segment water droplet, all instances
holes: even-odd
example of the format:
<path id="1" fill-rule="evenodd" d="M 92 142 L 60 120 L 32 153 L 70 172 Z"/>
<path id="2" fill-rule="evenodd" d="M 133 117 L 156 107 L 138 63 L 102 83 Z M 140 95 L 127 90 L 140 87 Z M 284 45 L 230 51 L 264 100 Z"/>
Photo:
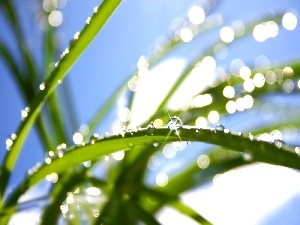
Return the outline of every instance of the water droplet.
<path id="1" fill-rule="evenodd" d="M 45 162 L 46 164 L 50 164 L 52 161 L 52 160 L 55 156 L 55 155 L 54 151 L 49 151 L 48 153 L 47 151 L 45 158 Z"/>
<path id="2" fill-rule="evenodd" d="M 158 147 L 160 145 L 157 143 L 153 143 L 154 148 L 155 147 Z"/>
<path id="3" fill-rule="evenodd" d="M 45 83 L 44 82 L 40 84 L 39 87 L 40 90 L 44 90 L 45 88 Z"/>
<path id="4" fill-rule="evenodd" d="M 59 61 L 55 63 L 54 66 L 55 67 L 57 67 L 59 63 Z"/>
<path id="5" fill-rule="evenodd" d="M 178 131 L 176 130 L 182 127 L 182 123 L 181 119 L 175 116 L 176 117 L 171 117 L 169 120 L 167 125 L 170 130 L 173 131 Z"/>
<path id="6" fill-rule="evenodd" d="M 277 148 L 281 148 L 284 143 L 284 141 L 277 139 L 275 141 L 274 139 L 274 144 Z"/>
<path id="7" fill-rule="evenodd" d="M 147 132 L 152 135 L 153 135 L 153 133 L 155 129 L 154 123 L 152 122 L 148 124 L 147 128 Z"/>
<path id="8" fill-rule="evenodd" d="M 56 149 L 56 155 L 60 158 L 62 158 L 66 151 L 67 145 L 65 143 L 61 143 L 63 144 L 58 145 Z"/>
<path id="9" fill-rule="evenodd" d="M 248 135 L 249 140 L 251 140 L 251 142 L 254 138 L 254 134 L 253 136 L 250 132 Z"/>
<path id="10" fill-rule="evenodd" d="M 187 144 L 190 145 L 192 144 L 192 141 L 187 141 Z"/>
<path id="11" fill-rule="evenodd" d="M 300 157 L 300 147 L 295 147 L 295 153 L 299 155 Z"/>
<path id="12" fill-rule="evenodd" d="M 60 78 L 57 82 L 58 84 L 62 84 L 63 82 L 62 78 L 61 80 Z"/>
<path id="13" fill-rule="evenodd" d="M 218 131 L 224 131 L 225 127 L 223 125 L 219 124 L 218 123 L 215 127 L 215 130 Z"/>
<path id="14" fill-rule="evenodd" d="M 86 24 L 89 24 L 91 20 L 91 17 L 88 17 L 86 20 Z"/>
<path id="15" fill-rule="evenodd" d="M 74 35 L 74 40 L 77 40 L 79 38 L 80 34 L 80 32 L 76 32 Z"/>
<path id="16" fill-rule="evenodd" d="M 83 142 L 83 135 L 81 133 L 77 132 L 75 134 L 74 132 L 73 139 L 74 144 L 79 145 L 81 145 Z"/>
<path id="17" fill-rule="evenodd" d="M 54 173 L 52 173 L 46 176 L 46 180 L 47 180 L 52 183 L 56 183 L 58 180 L 58 174 Z"/>
<path id="18" fill-rule="evenodd" d="M 22 121 L 26 119 L 29 113 L 30 109 L 31 108 L 27 107 L 22 110 L 21 111 L 21 117 Z"/>
<path id="19" fill-rule="evenodd" d="M 10 137 L 6 139 L 6 150 L 7 148 L 8 152 L 13 144 L 13 141 Z"/>
<path id="20" fill-rule="evenodd" d="M 93 134 L 90 138 L 90 143 L 93 144 L 99 140 L 99 135 L 97 134 Z"/>
<path id="21" fill-rule="evenodd" d="M 96 13 L 98 11 L 98 7 L 94 7 L 94 13 Z"/>
<path id="22" fill-rule="evenodd" d="M 242 153 L 242 155 L 243 159 L 248 162 L 253 160 L 254 157 L 253 157 L 252 153 L 251 153 L 246 150 Z"/>
<path id="23" fill-rule="evenodd" d="M 89 168 L 91 165 L 91 161 L 89 160 L 85 162 L 83 162 L 83 165 L 87 168 Z"/>

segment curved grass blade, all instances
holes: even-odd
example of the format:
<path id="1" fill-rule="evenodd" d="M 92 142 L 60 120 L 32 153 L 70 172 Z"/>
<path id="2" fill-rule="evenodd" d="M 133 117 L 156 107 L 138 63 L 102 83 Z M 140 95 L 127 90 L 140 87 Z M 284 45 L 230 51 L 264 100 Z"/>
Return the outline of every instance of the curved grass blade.
<path id="1" fill-rule="evenodd" d="M 178 137 L 177 132 L 170 132 L 169 128 L 165 127 L 160 128 L 156 128 L 150 136 L 147 128 L 140 129 L 140 130 L 133 133 L 129 132 L 125 133 L 124 138 L 120 135 L 113 135 L 105 137 L 93 144 L 88 144 L 70 149 L 62 158 L 56 158 L 49 164 L 44 164 L 32 175 L 27 177 L 22 184 L 9 198 L 5 205 L 10 206 L 16 203 L 17 199 L 29 188 L 45 178 L 48 174 L 55 173 L 59 173 L 71 167 L 88 160 L 92 160 L 120 150 L 128 150 L 141 145 L 148 145 L 154 143 L 166 143 L 176 141 L 178 141 Z M 252 154 L 255 160 L 272 164 L 280 165 L 296 169 L 300 169 L 300 157 L 295 153 L 295 148 L 281 143 L 281 146 L 266 142 L 256 140 L 252 140 L 246 137 L 213 129 L 200 129 L 196 127 L 188 126 L 184 126 L 178 130 L 182 141 L 204 142 L 221 146 L 233 150 L 241 152 L 247 151 Z M 169 140 L 165 140 L 167 135 Z"/>
<path id="2" fill-rule="evenodd" d="M 2 197 L 11 173 L 22 146 L 30 129 L 42 108 L 45 101 L 55 89 L 59 81 L 63 79 L 63 78 L 74 63 L 100 30 L 117 7 L 120 4 L 121 0 L 104 0 L 99 7 L 95 12 L 89 23 L 83 29 L 78 39 L 73 41 L 68 52 L 57 65 L 50 75 L 45 84 L 45 89 L 39 92 L 33 101 L 30 107 L 31 111 L 28 116 L 20 125 L 16 133 L 17 137 L 8 153 L 5 156 L 1 170 L 0 176 L 1 180 L 0 189 L 0 205 L 2 202 Z"/>

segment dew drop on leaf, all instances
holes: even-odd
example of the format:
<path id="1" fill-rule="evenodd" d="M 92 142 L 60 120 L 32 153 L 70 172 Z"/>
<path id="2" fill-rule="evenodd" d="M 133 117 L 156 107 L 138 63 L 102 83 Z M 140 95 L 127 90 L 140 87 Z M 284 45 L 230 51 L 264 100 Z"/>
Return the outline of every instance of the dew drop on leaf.
<path id="1" fill-rule="evenodd" d="M 242 153 L 242 155 L 243 159 L 248 162 L 253 160 L 253 156 L 252 153 L 251 153 L 246 150 Z"/>
<path id="2" fill-rule="evenodd" d="M 176 117 L 171 117 L 169 120 L 167 125 L 170 130 L 173 131 L 177 131 L 178 129 L 182 127 L 182 123 L 181 119 L 175 116 Z"/>
<path id="3" fill-rule="evenodd" d="M 295 147 L 295 153 L 299 155 L 300 157 L 300 147 Z"/>
<path id="4" fill-rule="evenodd" d="M 93 144 L 99 140 L 99 135 L 97 134 L 93 134 L 90 138 L 90 143 Z"/>
<path id="5" fill-rule="evenodd" d="M 274 144 L 277 148 L 281 148 L 284 143 L 284 141 L 280 140 L 276 139 L 278 140 L 274 140 Z"/>
<path id="6" fill-rule="evenodd" d="M 22 111 L 21 109 L 21 117 L 22 121 L 26 119 L 30 111 L 30 108 L 29 107 L 25 107 Z"/>
<path id="7" fill-rule="evenodd" d="M 152 135 L 153 135 L 153 133 L 155 129 L 154 123 L 152 122 L 148 124 L 147 128 L 147 132 Z"/>
<path id="8" fill-rule="evenodd" d="M 224 131 L 225 127 L 223 125 L 219 124 L 215 126 L 215 130 L 218 131 Z"/>

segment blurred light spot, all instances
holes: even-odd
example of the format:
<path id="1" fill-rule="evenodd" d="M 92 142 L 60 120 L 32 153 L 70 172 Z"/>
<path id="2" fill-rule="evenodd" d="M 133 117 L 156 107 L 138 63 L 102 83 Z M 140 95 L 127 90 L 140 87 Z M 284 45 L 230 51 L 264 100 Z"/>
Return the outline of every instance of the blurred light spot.
<path id="1" fill-rule="evenodd" d="M 254 104 L 254 100 L 252 96 L 250 95 L 245 95 L 243 98 L 244 106 L 247 110 L 248 109 L 252 108 Z"/>
<path id="2" fill-rule="evenodd" d="M 243 22 L 241 21 L 234 21 L 231 25 L 231 26 L 234 31 L 235 36 L 240 37 L 243 35 L 244 35 L 245 31 L 245 26 Z"/>
<path id="3" fill-rule="evenodd" d="M 83 124 L 79 127 L 79 131 L 83 136 L 87 136 L 88 135 L 90 130 L 89 125 L 85 124 Z"/>
<path id="4" fill-rule="evenodd" d="M 160 159 L 156 156 L 151 156 L 149 159 L 149 161 L 147 166 L 150 170 L 154 170 L 153 171 L 158 169 L 161 164 Z"/>
<path id="5" fill-rule="evenodd" d="M 278 29 L 279 29 L 277 24 L 273 21 L 267 21 L 269 22 L 264 22 L 255 26 L 253 32 L 253 36 L 255 39 L 256 40 L 260 42 L 264 42 L 266 39 L 276 37 L 278 33 Z"/>
<path id="6" fill-rule="evenodd" d="M 52 183 L 56 183 L 58 180 L 58 175 L 56 173 L 52 173 L 46 176 L 46 180 Z"/>
<path id="7" fill-rule="evenodd" d="M 124 159 L 125 154 L 124 150 L 123 150 L 116 152 L 112 153 L 112 156 L 115 160 L 120 161 Z"/>
<path id="8" fill-rule="evenodd" d="M 263 55 L 259 55 L 261 56 L 257 56 L 255 60 L 255 69 L 258 70 L 262 71 L 266 71 L 270 69 L 270 64 L 271 64 L 270 60 L 267 56 Z"/>
<path id="9" fill-rule="evenodd" d="M 243 98 L 239 98 L 237 99 L 236 100 L 236 108 L 239 112 L 240 110 L 240 112 L 245 110 L 245 104 Z"/>
<path id="10" fill-rule="evenodd" d="M 198 117 L 196 120 L 195 125 L 196 127 L 203 128 L 207 127 L 208 123 L 206 119 L 203 117 Z"/>
<path id="11" fill-rule="evenodd" d="M 161 187 L 163 187 L 167 185 L 168 183 L 168 175 L 164 173 L 159 173 L 156 177 L 156 184 Z"/>
<path id="12" fill-rule="evenodd" d="M 288 13 L 284 14 L 284 15 L 282 19 L 282 24 L 285 29 L 290 30 L 294 30 L 296 28 L 297 24 L 297 17 L 292 13 Z"/>
<path id="13" fill-rule="evenodd" d="M 226 111 L 231 114 L 235 113 L 236 111 L 236 102 L 231 100 L 227 102 L 226 105 Z"/>
<path id="14" fill-rule="evenodd" d="M 260 109 L 260 113 L 262 118 L 266 120 L 268 120 L 272 119 L 272 118 L 274 114 L 274 108 L 270 103 L 266 103 L 262 105 Z"/>
<path id="15" fill-rule="evenodd" d="M 251 76 L 251 72 L 250 68 L 246 66 L 242 66 L 239 71 L 239 74 L 241 78 L 245 80 L 249 78 Z"/>
<path id="16" fill-rule="evenodd" d="M 198 95 L 193 98 L 191 103 L 191 107 L 199 108 L 202 107 L 206 106 L 211 104 L 213 100 L 211 95 L 209 94 L 201 94 L 203 95 Z"/>
<path id="17" fill-rule="evenodd" d="M 174 146 L 172 145 L 174 144 L 166 144 L 163 149 L 163 156 L 164 154 L 165 158 L 170 159 L 174 158 L 176 155 L 176 150 Z"/>
<path id="18" fill-rule="evenodd" d="M 194 6 L 190 8 L 188 12 L 188 17 L 191 22 L 192 23 L 196 25 L 200 24 L 204 21 L 205 17 L 205 13 L 203 9 L 199 6 Z"/>
<path id="19" fill-rule="evenodd" d="M 282 85 L 283 90 L 287 93 L 291 93 L 293 91 L 294 87 L 294 82 L 290 79 L 288 79 L 284 81 Z"/>
<path id="20" fill-rule="evenodd" d="M 43 3 L 43 8 L 46 12 L 50 12 L 56 9 L 58 5 L 57 2 L 57 0 L 44 0 Z"/>
<path id="21" fill-rule="evenodd" d="M 298 87 L 300 90 L 300 78 L 298 81 Z"/>
<path id="22" fill-rule="evenodd" d="M 218 123 L 219 119 L 219 113 L 218 112 L 213 110 L 214 111 L 210 111 L 208 115 L 208 119 L 210 123 L 214 123 L 212 124 Z"/>
<path id="23" fill-rule="evenodd" d="M 257 135 L 256 138 L 261 141 L 270 142 L 270 143 L 274 141 L 273 140 L 272 136 L 268 133 L 264 133 Z"/>
<path id="24" fill-rule="evenodd" d="M 57 10 L 55 10 L 51 12 L 48 17 L 48 21 L 51 26 L 56 27 L 60 26 L 63 20 L 63 16 L 61 12 Z"/>
<path id="25" fill-rule="evenodd" d="M 265 83 L 265 79 L 264 75 L 260 73 L 256 73 L 253 78 L 254 85 L 259 88 L 260 88 L 261 86 L 262 88 Z"/>
<path id="26" fill-rule="evenodd" d="M 121 107 L 118 111 L 118 119 L 119 117 L 120 121 L 125 122 L 129 121 L 131 117 L 131 111 L 126 107 Z"/>
<path id="27" fill-rule="evenodd" d="M 153 123 L 154 126 L 157 127 L 162 127 L 163 125 L 163 121 L 160 119 L 155 119 Z"/>
<path id="28" fill-rule="evenodd" d="M 223 42 L 228 43 L 232 42 L 234 38 L 234 30 L 230 27 L 223 27 L 220 31 L 220 37 Z"/>
<path id="29" fill-rule="evenodd" d="M 294 72 L 292 68 L 290 67 L 285 67 L 282 71 L 283 76 L 288 77 L 289 77 L 293 76 Z"/>
<path id="30" fill-rule="evenodd" d="M 208 156 L 206 155 L 200 155 L 197 159 L 197 164 L 200 169 L 204 169 L 208 167 L 210 163 L 210 160 Z"/>
<path id="31" fill-rule="evenodd" d="M 182 28 L 180 31 L 180 38 L 181 38 L 183 42 L 190 42 L 193 38 L 193 33 L 191 29 L 187 28 Z"/>
<path id="32" fill-rule="evenodd" d="M 223 89 L 223 93 L 224 97 L 229 98 L 229 99 L 234 97 L 235 95 L 235 91 L 234 87 L 231 86 L 227 86 Z"/>
<path id="33" fill-rule="evenodd" d="M 83 137 L 81 133 L 77 132 L 75 134 L 74 132 L 73 139 L 74 144 L 79 145 L 81 145 L 83 141 Z"/>
<path id="34" fill-rule="evenodd" d="M 231 74 L 235 75 L 233 76 L 238 76 L 240 72 L 241 67 L 243 67 L 245 65 L 243 61 L 240 59 L 235 59 L 231 61 L 230 66 L 230 70 Z"/>
<path id="35" fill-rule="evenodd" d="M 268 71 L 265 76 L 266 82 L 271 85 L 275 83 L 276 81 L 276 74 L 272 71 Z"/>
<path id="36" fill-rule="evenodd" d="M 252 92 L 255 88 L 255 85 L 253 80 L 249 78 L 245 80 L 243 84 L 243 86 L 244 90 L 248 92 Z"/>
<path id="37" fill-rule="evenodd" d="M 95 12 L 93 13 L 97 13 L 98 9 L 97 5 L 96 8 L 95 6 L 93 11 Z"/>
<path id="38" fill-rule="evenodd" d="M 89 160 L 84 162 L 83 161 L 83 165 L 87 168 L 89 168 L 91 165 L 91 161 Z"/>
<path id="39" fill-rule="evenodd" d="M 89 187 L 86 189 L 86 193 L 91 196 L 99 196 L 101 194 L 101 190 L 99 188 L 95 187 Z"/>
<path id="40" fill-rule="evenodd" d="M 214 52 L 215 56 L 219 59 L 225 59 L 227 57 L 228 53 L 228 47 L 227 49 L 226 45 L 222 44 L 217 44 L 214 48 Z"/>

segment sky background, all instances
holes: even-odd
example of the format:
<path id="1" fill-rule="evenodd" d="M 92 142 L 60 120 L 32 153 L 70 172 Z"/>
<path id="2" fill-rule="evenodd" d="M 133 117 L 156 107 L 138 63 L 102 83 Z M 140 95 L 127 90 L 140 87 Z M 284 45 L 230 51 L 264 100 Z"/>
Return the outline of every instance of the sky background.
<path id="1" fill-rule="evenodd" d="M 175 19 L 186 15 L 188 10 L 196 1 L 178 0 L 124 0 L 101 32 L 83 54 L 70 71 L 64 82 L 58 89 L 64 95 L 72 95 L 73 103 L 66 98 L 62 104 L 71 104 L 75 108 L 72 120 L 66 120 L 65 123 L 70 125 L 69 135 L 70 139 L 80 125 L 88 122 L 95 112 L 136 68 L 136 64 L 140 56 L 147 54 L 153 47 L 158 37 L 166 33 Z M 245 224 L 245 217 L 249 224 L 273 225 L 279 224 L 294 225 L 300 224 L 298 220 L 298 211 L 300 204 L 300 196 L 299 173 L 289 169 L 283 168 L 264 167 L 260 163 L 251 170 L 245 169 L 226 174 L 220 182 L 221 186 L 209 184 L 204 188 L 193 195 L 189 194 L 184 195 L 184 200 L 195 206 L 209 217 L 214 217 L 217 224 Z M 219 2 L 210 14 L 220 14 L 224 21 L 223 25 L 192 43 L 187 44 L 186 48 L 174 52 L 169 58 L 171 63 L 177 62 L 179 66 L 176 70 L 160 69 L 160 73 L 167 74 L 164 81 L 167 86 L 168 76 L 174 76 L 180 69 L 180 63 L 184 66 L 186 62 L 183 58 L 190 58 L 192 49 L 204 49 L 219 38 L 220 27 L 229 26 L 236 20 L 251 21 L 264 15 L 271 15 L 277 12 L 293 12 L 298 18 L 300 10 L 300 1 L 266 0 L 240 1 L 228 0 Z M 280 28 L 278 36 L 261 43 L 255 41 L 252 35 L 228 47 L 228 56 L 224 59 L 216 59 L 217 65 L 229 65 L 232 60 L 239 58 L 252 65 L 258 55 L 266 55 L 272 63 L 283 62 L 299 59 L 300 55 L 299 35 L 300 31 L 299 24 L 293 32 Z M 0 61 L 0 99 L 1 103 L 0 116 L 0 142 L 2 146 L 0 152 L 0 162 L 5 154 L 5 141 L 8 135 L 14 132 L 20 122 L 21 116 L 20 111 L 26 106 L 8 73 L 2 61 Z M 81 30 L 85 23 L 87 17 L 91 15 L 95 6 L 99 5 L 99 1 L 91 0 L 70 0 L 65 2 L 64 7 L 60 9 L 64 19 L 58 30 L 59 45 L 62 53 L 76 32 Z M 24 22 L 25 37 L 38 61 L 42 64 L 41 49 L 42 45 L 40 31 L 32 29 L 32 20 L 38 27 L 40 21 L 35 0 L 26 0 L 26 3 L 16 0 L 18 12 Z M 24 173 L 38 161 L 43 160 L 43 154 L 39 150 L 41 146 L 32 129 L 20 155 L 14 175 L 11 181 L 12 187 L 22 180 Z M 3 15 L 0 15 L 1 39 L 6 41 L 14 51 L 18 51 L 11 37 L 10 29 L 3 20 Z M 246 123 L 241 123 L 243 116 L 237 121 L 226 120 L 222 122 L 227 128 L 242 131 L 247 131 L 248 127 Z M 102 134 L 110 129 L 109 125 L 118 113 L 111 113 L 104 124 L 96 130 Z M 289 142 L 300 145 L 300 134 Z M 173 224 L 163 216 L 168 214 L 161 214 L 161 221 L 165 224 Z M 244 203 L 238 201 L 245 194 L 243 190 L 252 193 L 245 196 Z M 192 196 L 198 196 L 202 203 L 192 201 Z M 294 103 L 300 105 L 300 101 L 297 97 L 292 99 Z M 219 213 L 218 219 L 212 212 Z M 261 193 L 258 188 L 265 187 Z M 261 197 L 262 203 L 256 204 Z M 228 207 L 230 200 L 233 204 Z M 272 190 L 272 194 L 266 195 Z"/>

